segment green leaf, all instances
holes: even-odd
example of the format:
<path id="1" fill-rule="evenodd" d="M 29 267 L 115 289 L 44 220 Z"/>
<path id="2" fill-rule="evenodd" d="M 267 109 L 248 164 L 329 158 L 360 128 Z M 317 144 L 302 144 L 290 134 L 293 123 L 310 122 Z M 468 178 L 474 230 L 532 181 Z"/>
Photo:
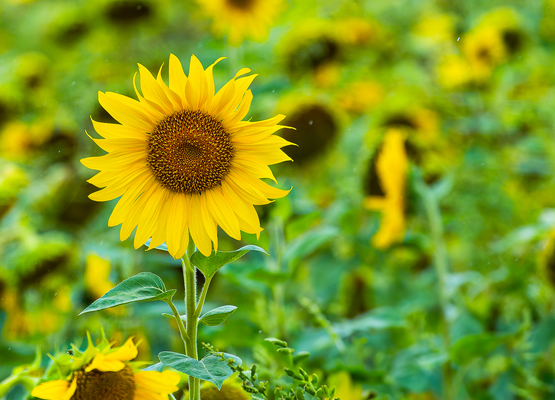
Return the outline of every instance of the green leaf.
<path id="1" fill-rule="evenodd" d="M 139 302 L 159 300 L 165 301 L 171 299 L 177 290 L 174 289 L 167 291 L 161 278 L 154 274 L 147 272 L 143 272 L 125 280 L 109 291 L 99 299 L 94 302 L 85 309 L 79 315 L 89 312 L 97 311 L 122 305 L 135 302 Z"/>
<path id="2" fill-rule="evenodd" d="M 505 341 L 508 336 L 506 335 L 502 336 L 498 336 L 486 333 L 470 335 L 457 341 L 451 348 L 451 357 L 454 362 L 459 365 L 463 365 L 467 364 L 474 359 L 488 354 Z"/>
<path id="3" fill-rule="evenodd" d="M 211 279 L 216 272 L 225 265 L 238 259 L 250 251 L 256 251 L 268 254 L 265 250 L 257 246 L 251 245 L 247 245 L 237 250 L 228 252 L 220 251 L 216 253 L 212 252 L 211 256 L 206 257 L 198 251 L 194 252 L 191 258 L 192 264 L 198 268 L 202 272 L 206 279 Z"/>
<path id="4" fill-rule="evenodd" d="M 220 356 L 213 354 L 208 355 L 199 361 L 185 355 L 173 352 L 165 351 L 158 354 L 159 358 L 163 364 L 185 374 L 214 383 L 220 389 L 224 381 L 233 374 L 233 370 L 228 366 L 227 361 L 222 360 Z M 225 359 L 233 359 L 237 365 L 243 364 L 240 358 L 231 354 L 223 353 Z"/>
<path id="5" fill-rule="evenodd" d="M 292 240 L 289 244 L 287 250 L 284 255 L 285 259 L 292 263 L 301 259 L 306 256 L 307 256 L 326 243 L 340 234 L 339 230 L 334 227 L 323 226 L 315 228 L 314 230 L 305 233 Z"/>
<path id="6" fill-rule="evenodd" d="M 237 308 L 236 306 L 228 305 L 219 307 L 207 312 L 200 318 L 199 322 L 209 326 L 216 326 L 224 322 Z"/>

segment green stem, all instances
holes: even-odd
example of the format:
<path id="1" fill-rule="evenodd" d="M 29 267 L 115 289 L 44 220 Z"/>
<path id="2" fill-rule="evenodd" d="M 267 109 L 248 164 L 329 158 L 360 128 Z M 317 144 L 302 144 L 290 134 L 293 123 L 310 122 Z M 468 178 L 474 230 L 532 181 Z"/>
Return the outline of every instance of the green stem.
<path id="1" fill-rule="evenodd" d="M 182 259 L 182 263 L 185 287 L 186 324 L 186 330 L 189 340 L 186 341 L 186 355 L 198 361 L 197 339 L 198 319 L 196 315 L 196 279 L 195 268 L 190 262 L 191 253 L 188 248 L 188 251 Z M 200 400 L 200 380 L 189 375 L 189 400 Z"/>
<path id="2" fill-rule="evenodd" d="M 202 311 L 203 306 L 205 301 L 208 290 L 212 277 L 211 277 L 207 279 L 206 279 L 204 284 L 202 290 L 197 306 L 195 310 L 195 317 L 198 319 Z"/>
<path id="3" fill-rule="evenodd" d="M 170 307 L 171 308 L 177 323 L 179 331 L 186 349 L 187 347 L 187 341 L 189 341 L 189 338 L 184 324 L 179 313 L 172 300 L 171 299 L 166 301 L 166 302 Z"/>
<path id="4" fill-rule="evenodd" d="M 433 257 L 433 263 L 435 267 L 438 280 L 438 285 L 442 315 L 442 328 L 443 350 L 448 355 L 451 347 L 450 327 L 450 323 L 448 315 L 448 310 L 450 302 L 449 294 L 447 291 L 448 267 L 448 254 L 443 235 L 443 223 L 438 201 L 433 193 L 423 180 L 421 174 L 417 171 L 416 176 L 415 188 L 422 198 L 430 226 L 430 231 L 434 246 Z M 443 374 L 444 378 L 443 387 L 443 400 L 454 400 L 453 383 L 454 372 L 449 359 L 443 365 Z"/>

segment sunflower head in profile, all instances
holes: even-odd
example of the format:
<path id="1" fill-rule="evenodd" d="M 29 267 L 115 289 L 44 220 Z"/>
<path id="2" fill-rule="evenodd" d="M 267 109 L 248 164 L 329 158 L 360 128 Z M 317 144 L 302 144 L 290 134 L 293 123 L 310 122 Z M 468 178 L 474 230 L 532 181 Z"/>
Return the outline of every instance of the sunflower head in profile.
<path id="1" fill-rule="evenodd" d="M 178 390 L 177 384 L 180 380 L 180 375 L 171 371 L 158 372 L 154 371 L 142 371 L 138 369 L 143 362 L 128 362 L 137 356 L 137 346 L 130 337 L 124 345 L 118 348 L 112 349 L 110 344 L 104 336 L 98 347 L 93 344 L 89 335 L 87 349 L 83 352 L 72 346 L 71 355 L 65 355 L 56 360 L 58 373 L 61 379 L 47 381 L 38 385 L 32 390 L 31 395 L 39 399 L 50 400 L 154 400 L 168 399 L 168 395 Z"/>
<path id="2" fill-rule="evenodd" d="M 93 122 L 95 129 L 105 139 L 92 139 L 109 154 L 80 160 L 86 167 L 101 171 L 88 181 L 103 190 L 90 194 L 92 201 L 107 201 L 120 197 L 107 224 L 111 226 L 122 224 L 120 238 L 125 241 L 136 227 L 134 244 L 137 249 L 151 239 L 149 249 L 166 242 L 170 254 L 176 259 L 182 257 L 186 251 L 190 236 L 201 253 L 207 256 L 218 246 L 217 229 L 218 225 L 232 238 L 240 240 L 242 232 L 259 235 L 261 228 L 254 205 L 269 204 L 270 200 L 284 197 L 289 191 L 275 188 L 260 180 L 265 177 L 276 181 L 268 166 L 292 159 L 280 149 L 291 143 L 273 134 L 284 126 L 277 125 L 285 116 L 280 115 L 259 122 L 243 121 L 250 107 L 253 96 L 248 88 L 256 75 L 241 77 L 251 71 L 245 67 L 215 94 L 212 68 L 220 59 L 205 70 L 197 58 L 192 55 L 188 77 L 184 72 L 180 61 L 172 54 L 169 65 L 169 86 L 164 82 L 159 71 L 157 79 L 143 66 L 139 65 L 142 94 L 135 87 L 138 101 L 115 93 L 99 93 L 99 102 L 120 124 Z"/>
<path id="3" fill-rule="evenodd" d="M 274 21 L 283 9 L 284 5 L 284 0 L 196 0 L 207 15 L 213 19 L 213 31 L 218 35 L 227 35 L 229 44 L 238 45 L 246 38 L 250 38 L 259 41 L 265 40 L 268 34 L 269 28 L 273 25 Z"/>

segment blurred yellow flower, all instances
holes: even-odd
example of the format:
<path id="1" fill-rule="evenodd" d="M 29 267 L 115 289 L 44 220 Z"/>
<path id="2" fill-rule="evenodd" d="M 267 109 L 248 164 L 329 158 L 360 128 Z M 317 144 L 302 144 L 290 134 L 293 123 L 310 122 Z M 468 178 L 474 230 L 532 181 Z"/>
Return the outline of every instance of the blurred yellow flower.
<path id="1" fill-rule="evenodd" d="M 543 281 L 555 290 L 555 229 L 549 235 L 545 242 L 543 250 L 539 253 L 539 260 L 538 264 L 539 268 L 539 274 Z"/>
<path id="2" fill-rule="evenodd" d="M 169 66 L 169 87 L 162 79 L 160 71 L 156 80 L 145 67 L 139 64 L 142 95 L 136 90 L 138 101 L 116 93 L 99 93 L 99 102 L 121 125 L 93 121 L 94 128 L 105 139 L 92 139 L 109 154 L 103 156 L 81 159 L 82 163 L 89 168 L 101 171 L 88 181 L 94 185 L 103 189 L 90 195 L 91 200 L 108 201 L 121 196 L 108 222 L 109 226 L 121 225 L 120 240 L 126 240 L 137 226 L 134 245 L 137 249 L 151 238 L 149 249 L 166 242 L 170 254 L 176 259 L 183 256 L 189 243 L 189 233 L 200 252 L 207 256 L 218 247 L 217 226 L 221 227 L 230 236 L 237 240 L 241 240 L 241 231 L 258 235 L 262 231 L 254 205 L 268 204 L 271 200 L 285 196 L 290 191 L 274 188 L 260 179 L 267 178 L 275 180 L 269 165 L 291 160 L 280 148 L 292 143 L 272 134 L 283 127 L 277 124 L 284 118 L 282 114 L 260 122 L 243 121 L 250 107 L 253 96 L 248 87 L 257 75 L 237 78 L 251 71 L 245 67 L 214 95 L 213 67 L 221 58 L 205 70 L 197 58 L 192 55 L 187 78 L 177 57 L 171 54 Z"/>
<path id="3" fill-rule="evenodd" d="M 351 377 L 349 373 L 345 371 L 341 371 L 330 375 L 329 380 L 329 387 L 335 387 L 335 393 L 334 398 L 342 400 L 363 400 L 363 388 L 361 384 L 353 383 Z"/>
<path id="4" fill-rule="evenodd" d="M 50 138 L 54 130 L 54 125 L 52 121 L 48 119 L 42 119 L 30 124 L 20 121 L 12 121 L 6 124 L 0 133 L 0 157 L 15 161 L 19 161 L 22 159 L 26 159 L 32 156 L 34 151 L 36 150 Z"/>
<path id="5" fill-rule="evenodd" d="M 372 239 L 372 244 L 377 248 L 383 249 L 389 247 L 394 243 L 403 239 L 405 231 L 405 218 L 404 214 L 405 204 L 405 192 L 408 169 L 408 160 L 405 148 L 405 140 L 403 132 L 396 128 L 390 128 L 386 134 L 379 154 L 376 160 L 376 171 L 384 196 L 369 196 L 363 200 L 363 207 L 369 210 L 373 210 L 382 212 L 382 218 L 379 230 Z"/>
<path id="6" fill-rule="evenodd" d="M 351 83 L 341 90 L 337 96 L 337 100 L 338 106 L 348 112 L 356 114 L 360 114 L 368 111 L 379 104 L 384 99 L 384 90 L 381 84 L 377 82 L 369 80 L 359 80 Z"/>
<path id="7" fill-rule="evenodd" d="M 89 400 L 157 400 L 168 399 L 168 395 L 178 390 L 177 384 L 181 381 L 179 374 L 171 371 L 158 372 L 138 370 L 136 366 L 128 362 L 137 356 L 137 346 L 130 337 L 124 345 L 116 349 L 111 349 L 111 345 L 104 339 L 99 347 L 94 346 L 89 336 L 87 350 L 82 353 L 75 349 L 72 358 L 71 371 L 67 377 L 42 383 L 32 390 L 31 395 L 40 399 L 49 400 L 68 400 L 72 399 Z"/>
<path id="8" fill-rule="evenodd" d="M 463 57 L 456 55 L 446 55 L 441 60 L 438 66 L 438 83 L 442 86 L 448 89 L 455 89 L 467 85 L 471 82 L 473 77 L 470 63 Z"/>
<path id="9" fill-rule="evenodd" d="M 200 394 L 201 399 L 206 400 L 249 400 L 252 396 L 242 389 L 241 382 L 237 379 L 227 379 L 223 384 L 219 391 L 213 384 L 206 382 L 202 383 Z"/>
<path id="10" fill-rule="evenodd" d="M 336 37 L 342 42 L 349 45 L 365 45 L 377 41 L 382 36 L 381 28 L 376 21 L 358 17 L 352 17 L 348 18 L 340 19 L 334 22 L 334 29 L 336 32 Z"/>
<path id="11" fill-rule="evenodd" d="M 101 258 L 95 254 L 91 254 L 87 256 L 85 270 L 85 287 L 95 298 L 99 298 L 114 287 L 114 284 L 109 279 L 110 272 L 111 270 L 110 261 Z"/>
<path id="12" fill-rule="evenodd" d="M 231 45 L 239 45 L 246 38 L 250 38 L 258 41 L 262 41 L 266 39 L 270 28 L 284 7 L 284 0 L 197 0 L 199 4 L 204 10 L 207 15 L 213 19 L 213 30 L 218 35 L 228 35 L 228 40 Z"/>
<path id="13" fill-rule="evenodd" d="M 478 82 L 483 81 L 489 78 L 493 70 L 493 68 L 505 60 L 507 55 L 505 49 L 500 30 L 495 27 L 487 27 L 473 30 L 464 35 L 461 40 L 463 52 L 470 65 L 473 78 Z"/>
<path id="14" fill-rule="evenodd" d="M 452 42 L 455 40 L 455 19 L 452 15 L 446 14 L 426 14 L 413 29 L 414 34 L 427 40 L 432 43 L 439 44 L 437 43 Z"/>

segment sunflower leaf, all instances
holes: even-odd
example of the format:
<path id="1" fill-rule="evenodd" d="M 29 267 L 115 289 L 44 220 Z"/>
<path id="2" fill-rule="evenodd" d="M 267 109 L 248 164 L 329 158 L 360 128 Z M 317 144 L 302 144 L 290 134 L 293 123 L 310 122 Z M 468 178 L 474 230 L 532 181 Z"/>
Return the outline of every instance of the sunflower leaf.
<path id="1" fill-rule="evenodd" d="M 130 303 L 159 300 L 168 301 L 172 298 L 176 291 L 175 289 L 170 290 L 166 290 L 164 283 L 160 277 L 152 273 L 147 272 L 143 272 L 123 281 L 94 302 L 85 309 L 79 315 L 90 312 L 102 310 Z"/>
<path id="2" fill-rule="evenodd" d="M 234 373 L 228 365 L 228 359 L 233 359 L 238 366 L 242 363 L 241 359 L 237 356 L 226 353 L 221 353 L 225 359 L 215 354 L 209 354 L 201 360 L 196 360 L 186 355 L 167 351 L 163 351 L 158 356 L 163 364 L 185 374 L 214 383 L 220 389 L 224 381 Z"/>
<path id="3" fill-rule="evenodd" d="M 236 306 L 228 305 L 216 308 L 207 312 L 200 318 L 199 322 L 209 326 L 216 326 L 224 322 L 237 308 Z"/>
<path id="4" fill-rule="evenodd" d="M 238 259 L 250 251 L 256 251 L 268 254 L 265 250 L 257 246 L 251 245 L 247 245 L 237 250 L 225 252 L 226 251 L 219 251 L 215 254 L 213 250 L 211 254 L 208 258 L 198 251 L 194 252 L 191 257 L 191 263 L 202 272 L 206 279 L 211 279 L 218 270 L 227 264 L 232 262 Z"/>

